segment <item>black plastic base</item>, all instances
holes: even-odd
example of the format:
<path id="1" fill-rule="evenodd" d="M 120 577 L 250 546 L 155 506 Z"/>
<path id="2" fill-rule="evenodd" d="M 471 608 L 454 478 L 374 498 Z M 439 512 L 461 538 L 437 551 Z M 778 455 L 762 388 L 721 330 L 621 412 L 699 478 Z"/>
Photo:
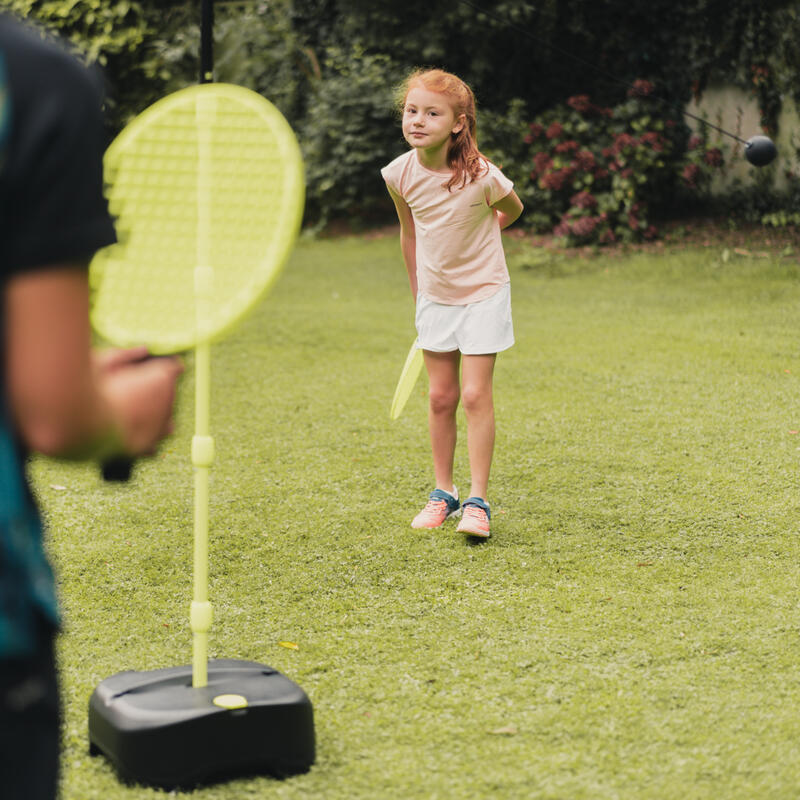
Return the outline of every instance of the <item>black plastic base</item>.
<path id="1" fill-rule="evenodd" d="M 91 753 L 103 753 L 115 766 L 122 779 L 169 788 L 187 787 L 243 775 L 266 774 L 281 777 L 308 771 L 316 756 L 312 704 L 303 690 L 288 678 L 264 664 L 234 660 L 211 660 L 208 665 L 208 686 L 192 689 L 192 667 L 184 666 L 144 672 L 127 671 L 107 678 L 98 685 L 89 701 L 89 736 Z M 243 708 L 221 708 L 213 700 L 225 695 L 241 695 L 247 702 Z"/>

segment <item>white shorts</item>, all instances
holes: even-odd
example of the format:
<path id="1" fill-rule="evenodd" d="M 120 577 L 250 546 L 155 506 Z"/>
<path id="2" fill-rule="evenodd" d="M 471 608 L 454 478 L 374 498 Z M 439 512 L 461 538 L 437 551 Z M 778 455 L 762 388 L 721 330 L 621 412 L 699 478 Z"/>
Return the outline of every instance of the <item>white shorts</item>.
<path id="1" fill-rule="evenodd" d="M 435 352 L 451 352 L 457 350 L 466 355 L 483 355 L 497 353 L 511 347 L 514 343 L 514 336 L 511 310 L 510 283 L 506 283 L 487 299 L 466 305 L 449 305 L 437 303 L 419 295 L 416 306 L 416 324 L 419 348 Z"/>

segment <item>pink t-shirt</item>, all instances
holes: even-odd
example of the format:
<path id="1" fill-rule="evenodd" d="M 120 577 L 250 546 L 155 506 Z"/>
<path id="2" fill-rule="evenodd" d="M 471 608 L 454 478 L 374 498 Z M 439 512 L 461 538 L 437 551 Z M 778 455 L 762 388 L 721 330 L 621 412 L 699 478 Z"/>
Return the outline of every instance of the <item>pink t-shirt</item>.
<path id="1" fill-rule="evenodd" d="M 495 165 L 488 164 L 488 172 L 460 189 L 447 190 L 444 186 L 450 176 L 424 168 L 420 163 L 415 150 L 409 150 L 382 169 L 381 173 L 388 186 L 405 200 L 412 212 L 415 225 L 418 290 L 426 298 L 442 304 L 459 305 L 476 302 L 488 298 L 510 280 L 502 244 L 499 224 L 495 212 L 489 207 L 512 192 L 513 184 Z"/>

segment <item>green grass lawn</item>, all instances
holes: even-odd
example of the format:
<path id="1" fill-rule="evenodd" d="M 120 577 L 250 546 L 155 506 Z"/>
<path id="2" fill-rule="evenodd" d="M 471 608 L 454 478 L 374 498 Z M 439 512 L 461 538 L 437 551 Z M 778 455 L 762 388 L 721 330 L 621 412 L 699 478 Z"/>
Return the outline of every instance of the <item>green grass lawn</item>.
<path id="1" fill-rule="evenodd" d="M 302 685 L 314 704 L 319 759 L 309 774 L 282 781 L 256 777 L 203 788 L 190 795 L 198 800 L 238 798 L 413 799 L 796 798 L 800 784 L 800 630 L 797 465 L 800 448 L 799 269 L 795 258 L 738 256 L 714 247 L 581 259 L 538 252 L 509 241 L 517 345 L 498 359 L 496 382 L 498 436 L 491 492 L 494 538 L 477 546 L 458 535 L 452 522 L 439 531 L 411 531 L 409 523 L 432 487 L 423 380 L 397 423 L 387 418 L 394 385 L 413 336 L 412 307 L 396 238 L 301 242 L 274 292 L 232 336 L 213 348 L 212 426 L 218 448 L 211 488 L 212 656 L 252 659 L 272 665 Z M 86 704 L 94 685 L 112 673 L 189 663 L 192 645 L 187 616 L 191 590 L 193 377 L 190 358 L 181 392 L 177 434 L 126 488 L 101 484 L 96 468 L 36 460 L 32 472 L 50 527 L 66 619 L 60 650 L 66 708 L 64 800 L 148 800 L 164 793 L 120 784 L 106 761 L 88 756 Z M 456 459 L 457 485 L 469 488 L 464 435 Z"/>

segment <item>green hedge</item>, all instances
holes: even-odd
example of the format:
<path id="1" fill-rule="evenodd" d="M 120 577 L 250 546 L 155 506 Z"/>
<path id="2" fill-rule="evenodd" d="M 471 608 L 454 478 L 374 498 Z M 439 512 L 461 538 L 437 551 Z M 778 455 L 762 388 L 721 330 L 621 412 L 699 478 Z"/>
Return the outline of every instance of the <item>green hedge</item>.
<path id="1" fill-rule="evenodd" d="M 717 13 L 717 0 L 652 0 L 644 6 L 625 0 L 511 0 L 463 2 L 455 0 L 255 0 L 251 2 L 216 4 L 216 78 L 250 87 L 277 103 L 299 135 L 307 163 L 307 224 L 319 227 L 339 217 L 360 222 L 391 218 L 392 211 L 378 169 L 405 148 L 392 109 L 392 88 L 415 65 L 441 66 L 461 74 L 474 88 L 479 104 L 479 137 L 482 148 L 514 178 L 528 202 L 527 225 L 557 228 L 575 240 L 652 236 L 652 219 L 684 191 L 683 170 L 702 190 L 710 167 L 705 149 L 686 150 L 688 134 L 680 123 L 668 129 L 668 113 L 626 96 L 626 87 L 644 75 L 667 103 L 679 108 L 711 81 L 724 80 L 749 89 L 759 101 L 764 129 L 773 132 L 783 95 L 800 100 L 800 9 L 789 0 L 729 0 L 724 14 Z M 109 110 L 114 131 L 162 94 L 198 80 L 199 0 L 0 0 L 4 6 L 59 31 L 104 68 L 111 88 Z M 525 142 L 533 122 L 547 128 L 556 121 L 565 128 L 565 136 Z M 578 152 L 592 152 L 597 170 L 576 169 L 556 187 Z M 586 96 L 596 108 L 613 109 L 613 114 L 588 116 L 564 102 Z M 790 219 L 776 198 L 772 220 Z M 535 157 L 553 162 L 544 173 L 532 162 Z M 602 152 L 617 147 L 613 159 Z M 580 146 L 571 155 L 571 140 Z"/>
<path id="2" fill-rule="evenodd" d="M 539 231 L 551 231 L 571 244 L 605 244 L 654 238 L 658 234 L 653 219 L 668 203 L 689 192 L 698 193 L 708 188 L 714 170 L 723 166 L 724 157 L 719 147 L 708 147 L 701 136 L 689 136 L 685 124 L 664 113 L 661 106 L 653 101 L 654 86 L 646 80 L 636 80 L 623 103 L 610 108 L 596 104 L 586 95 L 572 96 L 564 104 L 538 117 L 530 126 L 524 140 L 530 149 L 522 166 L 526 171 L 518 182 L 518 192 L 527 206 L 527 223 Z"/>

